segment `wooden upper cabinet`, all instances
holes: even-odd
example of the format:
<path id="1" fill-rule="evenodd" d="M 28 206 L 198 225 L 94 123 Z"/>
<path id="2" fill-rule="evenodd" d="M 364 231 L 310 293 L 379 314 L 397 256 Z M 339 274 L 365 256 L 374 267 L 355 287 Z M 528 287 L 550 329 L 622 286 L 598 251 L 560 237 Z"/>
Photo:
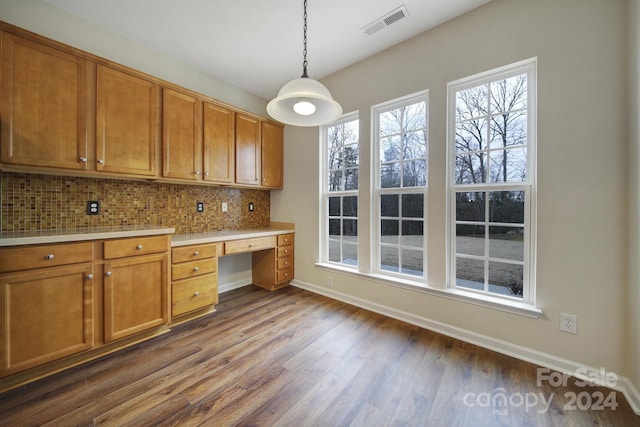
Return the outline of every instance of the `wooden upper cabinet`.
<path id="1" fill-rule="evenodd" d="M 155 83 L 139 77 L 98 64 L 97 69 L 96 117 L 96 170 L 133 175 L 156 176 L 156 151 L 159 121 L 159 89 Z"/>
<path id="2" fill-rule="evenodd" d="M 241 184 L 260 186 L 261 153 L 260 138 L 261 125 L 258 119 L 243 114 L 237 113 L 236 118 L 236 183 Z"/>
<path id="3" fill-rule="evenodd" d="M 262 122 L 261 137 L 261 162 L 262 186 L 277 189 L 281 189 L 283 185 L 283 127 L 269 122 Z"/>
<path id="4" fill-rule="evenodd" d="M 0 36 L 2 45 L 1 52 L 0 110 L 2 114 L 0 137 L 0 160 L 4 163 L 81 170 L 87 169 L 87 62 L 81 58 L 50 47 L 2 32 Z"/>
<path id="5" fill-rule="evenodd" d="M 163 166 L 162 177 L 196 180 L 201 179 L 203 174 L 202 147 L 202 102 L 193 96 L 170 89 L 163 88 L 163 111 L 162 115 L 163 121 Z"/>
<path id="6" fill-rule="evenodd" d="M 205 102 L 204 107 L 203 134 L 204 133 L 204 181 L 224 183 L 234 183 L 235 161 L 235 113 L 231 110 L 213 103 Z"/>

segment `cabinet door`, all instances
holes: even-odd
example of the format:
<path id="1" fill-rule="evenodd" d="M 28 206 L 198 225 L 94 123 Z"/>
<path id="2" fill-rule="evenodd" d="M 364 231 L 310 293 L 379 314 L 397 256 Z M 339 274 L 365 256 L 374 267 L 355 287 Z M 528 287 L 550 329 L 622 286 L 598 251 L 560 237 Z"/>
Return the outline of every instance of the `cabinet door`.
<path id="1" fill-rule="evenodd" d="M 0 377 L 46 363 L 93 347 L 93 315 L 92 266 L 81 265 L 70 267 L 57 267 L 35 270 L 30 272 L 0 276 L 0 304 L 2 308 L 0 319 L 0 329 L 2 333 L 0 343 Z"/>
<path id="2" fill-rule="evenodd" d="M 205 172 L 204 179 L 207 181 L 225 183 L 233 183 L 234 178 L 235 160 L 234 146 L 235 142 L 235 114 L 232 110 L 210 103 L 204 103 L 204 118 L 203 122 L 204 138 L 204 166 Z"/>
<path id="3" fill-rule="evenodd" d="M 87 89 L 87 65 L 85 60 L 52 48 L 5 33 L 1 33 L 1 58 L 0 107 L 2 114 L 0 137 L 1 142 L 0 159 L 4 163 L 83 170 L 87 168 L 87 109 L 86 105 Z"/>
<path id="4" fill-rule="evenodd" d="M 268 122 L 262 122 L 262 132 L 261 136 L 262 142 L 262 151 L 261 155 L 262 165 L 261 171 L 262 177 L 262 187 L 281 189 L 283 185 L 283 128 Z"/>
<path id="5" fill-rule="evenodd" d="M 163 254 L 125 258 L 116 261 L 105 263 L 104 292 L 104 338 L 106 342 L 116 340 L 167 323 L 168 319 L 168 253 Z"/>
<path id="6" fill-rule="evenodd" d="M 236 114 L 236 183 L 259 186 L 260 184 L 260 121 L 254 118 L 241 114 Z"/>
<path id="7" fill-rule="evenodd" d="M 156 153 L 159 113 L 157 86 L 152 82 L 111 68 L 97 65 L 96 154 L 96 169 L 100 171 L 137 175 L 152 176 L 156 175 Z"/>
<path id="8" fill-rule="evenodd" d="M 196 180 L 201 179 L 203 168 L 201 151 L 202 145 L 202 134 L 201 130 L 202 114 L 202 102 L 195 97 L 166 88 L 163 91 L 163 177 Z"/>

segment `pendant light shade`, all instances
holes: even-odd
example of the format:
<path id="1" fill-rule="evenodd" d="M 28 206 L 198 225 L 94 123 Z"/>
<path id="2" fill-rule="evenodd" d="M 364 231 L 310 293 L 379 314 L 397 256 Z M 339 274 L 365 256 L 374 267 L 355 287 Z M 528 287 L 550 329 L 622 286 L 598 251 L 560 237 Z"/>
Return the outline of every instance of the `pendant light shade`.
<path id="1" fill-rule="evenodd" d="M 308 77 L 307 70 L 307 0 L 304 0 L 304 6 L 303 73 L 301 77 L 285 84 L 280 90 L 276 98 L 270 101 L 267 106 L 267 112 L 272 118 L 288 125 L 301 126 L 317 126 L 335 121 L 342 113 L 342 108 L 332 97 L 328 89 L 318 81 Z"/>

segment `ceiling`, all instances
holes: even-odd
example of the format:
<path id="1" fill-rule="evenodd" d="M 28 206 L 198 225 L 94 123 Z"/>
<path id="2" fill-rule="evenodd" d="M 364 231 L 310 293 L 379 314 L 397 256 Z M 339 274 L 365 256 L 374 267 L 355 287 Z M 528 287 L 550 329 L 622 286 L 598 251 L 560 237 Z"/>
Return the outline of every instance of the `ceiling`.
<path id="1" fill-rule="evenodd" d="M 284 83 L 302 75 L 303 0 L 44 0 L 45 2 L 76 15 L 181 62 L 185 63 L 266 99 L 273 98 Z M 326 76 L 399 43 L 490 1 L 486 0 L 308 0 L 308 43 L 309 77 L 319 80 Z M 379 20 L 402 6 L 406 6 L 405 17 L 386 26 Z M 383 29 L 367 35 L 364 30 L 370 23 Z"/>

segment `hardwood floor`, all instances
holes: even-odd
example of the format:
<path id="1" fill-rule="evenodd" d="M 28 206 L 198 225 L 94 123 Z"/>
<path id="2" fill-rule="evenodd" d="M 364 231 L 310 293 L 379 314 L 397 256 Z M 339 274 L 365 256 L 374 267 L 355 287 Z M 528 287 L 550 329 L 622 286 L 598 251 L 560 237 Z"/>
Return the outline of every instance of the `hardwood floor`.
<path id="1" fill-rule="evenodd" d="M 251 286 L 222 294 L 216 314 L 174 328 L 169 334 L 0 395 L 0 426 L 25 426 L 36 425 L 71 426 L 109 425 L 118 426 L 174 425 L 321 426 L 584 426 L 588 425 L 621 426 L 640 425 L 640 417 L 634 415 L 621 393 L 610 395 L 617 403 L 616 410 L 570 410 L 572 393 L 583 393 L 582 406 L 598 392 L 609 397 L 610 389 L 574 386 L 572 378 L 566 387 L 553 388 L 547 380 L 537 386 L 537 366 L 293 287 L 271 293 Z"/>

